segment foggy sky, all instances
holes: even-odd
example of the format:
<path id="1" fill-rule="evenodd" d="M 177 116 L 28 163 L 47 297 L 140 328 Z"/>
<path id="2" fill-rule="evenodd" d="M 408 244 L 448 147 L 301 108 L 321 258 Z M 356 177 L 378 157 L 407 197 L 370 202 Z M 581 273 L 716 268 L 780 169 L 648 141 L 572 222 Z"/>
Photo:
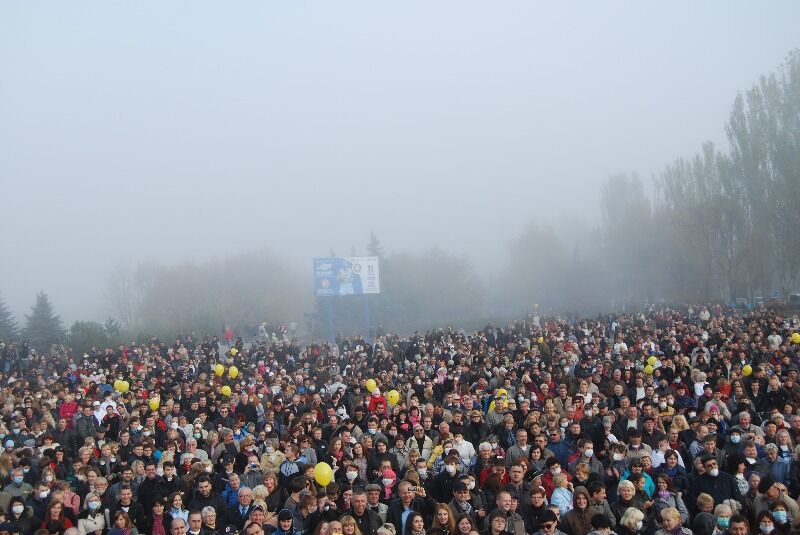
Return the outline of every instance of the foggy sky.
<path id="1" fill-rule="evenodd" d="M 636 171 L 647 180 L 678 156 L 691 156 L 705 139 L 724 143 L 723 126 L 735 94 L 778 66 L 790 50 L 799 46 L 800 2 L 748 2 L 708 2 L 341 2 L 0 2 L 0 183 L 2 187 L 0 291 L 22 325 L 38 290 L 46 291 L 66 321 L 105 318 L 103 292 L 110 267 L 149 259 L 167 263 L 205 259 L 268 246 L 311 270 L 312 256 L 363 250 L 370 231 L 375 230 L 388 252 L 415 251 L 437 245 L 457 253 L 467 252 L 482 274 L 501 271 L 508 242 L 530 218 L 575 230 L 597 221 L 599 184 L 613 173 Z"/>

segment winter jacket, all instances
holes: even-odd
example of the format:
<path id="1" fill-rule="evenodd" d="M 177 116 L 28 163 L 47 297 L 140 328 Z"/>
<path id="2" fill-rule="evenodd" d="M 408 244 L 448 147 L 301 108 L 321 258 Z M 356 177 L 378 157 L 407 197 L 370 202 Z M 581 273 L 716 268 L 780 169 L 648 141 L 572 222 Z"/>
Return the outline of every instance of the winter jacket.
<path id="1" fill-rule="evenodd" d="M 96 514 L 90 514 L 88 511 L 80 515 L 77 526 L 80 535 L 90 535 L 97 531 L 103 532 L 106 527 L 104 515 L 99 512 Z"/>
<path id="2" fill-rule="evenodd" d="M 591 519 L 596 515 L 601 514 L 591 504 L 591 500 L 588 492 L 585 487 L 575 487 L 574 496 L 583 495 L 586 499 L 588 504 L 586 508 L 582 509 L 575 507 L 570 511 L 561 517 L 560 528 L 568 535 L 587 535 L 591 529 Z"/>

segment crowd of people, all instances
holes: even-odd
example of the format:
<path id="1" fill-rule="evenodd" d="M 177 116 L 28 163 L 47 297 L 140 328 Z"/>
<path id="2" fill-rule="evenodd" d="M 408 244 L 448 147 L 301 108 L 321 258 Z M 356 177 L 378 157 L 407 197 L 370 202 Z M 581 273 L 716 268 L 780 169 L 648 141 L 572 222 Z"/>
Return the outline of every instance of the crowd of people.
<path id="1" fill-rule="evenodd" d="M 523 320 L 470 333 L 450 328 L 403 337 L 387 334 L 369 341 L 357 336 L 299 346 L 286 335 L 261 337 L 259 343 L 247 344 L 226 329 L 223 339 L 190 336 L 75 354 L 63 348 L 35 349 L 10 341 L 0 343 L 2 406 L 0 429 L 0 535 L 534 535 L 800 535 L 800 445 L 800 386 L 798 382 L 799 320 L 764 308 L 743 313 L 712 305 L 570 321 L 533 314 Z M 332 468 L 333 480 L 322 486 L 313 469 L 324 462 Z"/>

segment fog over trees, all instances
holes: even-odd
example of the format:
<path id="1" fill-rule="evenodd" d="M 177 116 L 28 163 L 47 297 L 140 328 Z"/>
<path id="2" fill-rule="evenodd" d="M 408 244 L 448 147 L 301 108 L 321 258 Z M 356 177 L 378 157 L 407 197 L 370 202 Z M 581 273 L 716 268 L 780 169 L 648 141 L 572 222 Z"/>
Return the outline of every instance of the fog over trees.
<path id="1" fill-rule="evenodd" d="M 797 288 L 800 263 L 800 53 L 792 52 L 776 72 L 769 73 L 732 98 L 730 116 L 723 126 L 730 143 L 722 148 L 705 142 L 694 155 L 679 156 L 646 186 L 646 181 L 634 173 L 613 175 L 604 182 L 599 200 L 601 224 L 586 231 L 578 245 L 565 242 L 552 225 L 535 219 L 508 239 L 506 257 L 497 260 L 508 267 L 497 277 L 479 276 L 469 255 L 455 255 L 440 247 L 418 252 L 396 251 L 373 233 L 364 237 L 364 248 L 355 247 L 346 254 L 379 256 L 382 288 L 381 295 L 337 297 L 332 304 L 335 331 L 365 332 L 367 309 L 371 327 L 404 332 L 443 325 L 476 326 L 485 321 L 503 321 L 530 310 L 534 304 L 553 313 L 592 314 L 622 306 L 637 307 L 646 303 L 731 302 L 739 297 L 767 296 L 774 291 L 784 295 Z M 328 300 L 312 298 L 311 265 L 295 265 L 273 250 L 259 250 L 199 262 L 174 264 L 150 262 L 120 266 L 108 275 L 104 293 L 109 317 L 105 324 L 78 320 L 69 331 L 71 342 L 84 348 L 94 340 L 110 341 L 145 333 L 167 336 L 179 332 L 219 332 L 224 325 L 251 326 L 265 321 L 298 323 L 298 332 L 327 333 Z M 0 338 L 22 337 L 41 347 L 65 341 L 67 333 L 46 294 L 40 292 L 21 330 L 5 303 L 0 300 Z"/>
<path id="2" fill-rule="evenodd" d="M 0 63 L 6 76 L 0 87 L 0 250 L 0 339 L 31 339 L 38 346 L 65 343 L 77 348 L 121 343 L 134 337 L 219 333 L 229 324 L 239 333 L 263 323 L 295 323 L 299 336 L 327 336 L 329 327 L 347 334 L 369 329 L 406 332 L 444 325 L 471 328 L 518 318 L 536 306 L 546 314 L 587 315 L 657 303 L 780 299 L 800 290 L 800 74 L 797 31 L 800 3 L 784 0 L 762 3 L 727 1 L 670 4 L 509 2 L 500 7 L 469 1 L 383 3 L 271 4 L 246 0 L 234 10 L 201 0 L 188 9 L 178 4 L 112 4 L 91 0 L 79 10 L 68 4 L 6 3 L 0 7 Z M 379 256 L 381 294 L 323 299 L 314 297 L 313 258 L 329 256 Z"/>

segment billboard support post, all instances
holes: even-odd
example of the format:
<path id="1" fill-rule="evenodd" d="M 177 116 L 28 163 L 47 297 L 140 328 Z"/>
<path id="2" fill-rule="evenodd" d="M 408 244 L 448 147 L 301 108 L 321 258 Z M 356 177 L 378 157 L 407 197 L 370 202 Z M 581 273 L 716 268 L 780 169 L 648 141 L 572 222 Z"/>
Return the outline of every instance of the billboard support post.
<path id="1" fill-rule="evenodd" d="M 365 338 L 367 342 L 371 342 L 370 331 L 370 315 L 369 298 L 369 294 L 364 294 L 364 309 L 365 331 Z"/>
<path id="2" fill-rule="evenodd" d="M 335 342 L 333 320 L 333 296 L 327 297 L 328 307 L 328 336 L 329 342 L 333 344 Z"/>

